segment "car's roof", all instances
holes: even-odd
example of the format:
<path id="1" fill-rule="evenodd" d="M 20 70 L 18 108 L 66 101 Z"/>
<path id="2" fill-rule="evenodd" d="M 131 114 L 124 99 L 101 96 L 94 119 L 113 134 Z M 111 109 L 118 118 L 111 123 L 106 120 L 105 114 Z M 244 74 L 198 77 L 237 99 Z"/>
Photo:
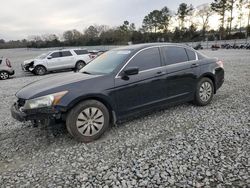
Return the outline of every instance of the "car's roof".
<path id="1" fill-rule="evenodd" d="M 184 44 L 174 43 L 143 43 L 145 44 L 140 44 L 130 45 L 114 49 L 115 50 L 137 50 L 135 51 L 150 47 L 159 46 L 176 46 L 180 47 L 191 48 L 190 46 Z"/>

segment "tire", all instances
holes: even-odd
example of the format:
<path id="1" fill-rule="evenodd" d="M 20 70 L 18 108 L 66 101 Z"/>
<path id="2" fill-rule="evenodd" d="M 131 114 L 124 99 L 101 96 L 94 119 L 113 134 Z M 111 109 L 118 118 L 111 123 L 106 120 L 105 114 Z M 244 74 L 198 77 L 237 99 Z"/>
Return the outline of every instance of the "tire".
<path id="1" fill-rule="evenodd" d="M 45 75 L 47 73 L 47 69 L 43 66 L 41 65 L 39 65 L 34 68 L 34 73 L 37 75 Z"/>
<path id="2" fill-rule="evenodd" d="M 75 70 L 78 71 L 83 68 L 86 64 L 84 61 L 78 61 L 75 66 Z"/>
<path id="3" fill-rule="evenodd" d="M 203 106 L 207 105 L 212 101 L 214 93 L 214 85 L 211 79 L 205 77 L 201 79 L 200 80 L 197 84 L 195 93 L 194 102 L 193 100 L 194 104 L 195 104 L 199 106 Z"/>
<path id="4" fill-rule="evenodd" d="M 9 78 L 9 73 L 5 71 L 1 71 L 0 74 L 0 78 L 1 80 L 5 80 Z"/>
<path id="5" fill-rule="evenodd" d="M 81 142 L 89 142 L 93 141 L 97 139 L 108 129 L 110 120 L 109 113 L 109 112 L 105 105 L 98 101 L 94 100 L 87 100 L 78 104 L 69 111 L 66 118 L 66 126 L 69 133 L 77 140 Z"/>

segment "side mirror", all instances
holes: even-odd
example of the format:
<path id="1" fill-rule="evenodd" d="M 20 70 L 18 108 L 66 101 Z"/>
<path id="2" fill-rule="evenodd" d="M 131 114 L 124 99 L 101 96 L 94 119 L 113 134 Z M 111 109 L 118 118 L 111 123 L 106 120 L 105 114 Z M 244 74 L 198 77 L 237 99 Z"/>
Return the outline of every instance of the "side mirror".
<path id="1" fill-rule="evenodd" d="M 131 75 L 135 75 L 139 73 L 139 68 L 137 67 L 128 67 L 130 68 L 126 68 L 123 72 L 124 74 L 128 76 Z"/>
<path id="2" fill-rule="evenodd" d="M 47 59 L 52 59 L 52 56 L 48 56 Z"/>
<path id="3" fill-rule="evenodd" d="M 128 67 L 130 68 L 126 68 L 125 71 L 124 69 L 121 75 L 121 78 L 125 80 L 129 80 L 129 76 L 131 75 L 135 75 L 139 73 L 139 68 L 135 67 Z"/>

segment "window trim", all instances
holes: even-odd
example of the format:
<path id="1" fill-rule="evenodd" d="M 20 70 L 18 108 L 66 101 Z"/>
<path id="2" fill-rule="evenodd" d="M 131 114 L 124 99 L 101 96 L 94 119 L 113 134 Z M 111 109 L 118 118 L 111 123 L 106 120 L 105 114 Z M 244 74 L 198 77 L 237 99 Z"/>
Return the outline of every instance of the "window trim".
<path id="1" fill-rule="evenodd" d="M 198 56 L 196 52 L 194 50 L 186 48 L 184 48 L 188 58 L 188 61 L 194 61 L 198 60 Z M 195 59 L 193 60 L 189 60 L 189 56 L 187 52 L 187 50 L 189 50 L 193 52 L 194 52 L 195 56 Z"/>
<path id="2" fill-rule="evenodd" d="M 161 66 L 160 66 L 153 68 L 145 70 L 139 71 L 138 75 L 140 73 L 151 71 L 151 70 L 160 68 L 164 66 L 164 65 L 162 61 L 163 61 L 161 52 L 160 47 L 161 46 L 152 46 L 150 47 L 144 48 L 135 53 L 124 65 L 116 75 L 115 78 L 121 78 L 120 74 L 124 69 L 130 62 L 134 57 L 143 51 L 153 48 L 158 48 L 159 54 L 160 56 Z"/>
<path id="3" fill-rule="evenodd" d="M 174 45 L 168 44 L 170 45 L 159 45 L 147 47 L 142 49 L 137 52 L 128 60 L 127 61 L 118 72 L 115 77 L 116 78 L 121 78 L 120 74 L 123 70 L 136 55 L 141 52 L 148 49 L 154 48 L 158 48 L 159 50 L 161 62 L 162 66 L 146 70 L 142 71 L 139 71 L 139 73 L 144 72 L 146 72 L 154 69 L 161 68 L 169 66 L 169 65 L 165 63 L 165 55 L 162 54 L 162 51 L 164 47 L 177 47 L 184 48 L 186 53 L 186 49 L 188 49 L 194 52 L 196 57 L 196 59 L 195 60 L 191 60 L 191 61 L 195 61 L 199 60 L 198 57 L 198 56 L 195 50 L 187 46 L 186 48 L 186 46 L 182 46 Z M 188 61 L 190 60 L 186 61 L 186 62 L 190 62 Z"/>

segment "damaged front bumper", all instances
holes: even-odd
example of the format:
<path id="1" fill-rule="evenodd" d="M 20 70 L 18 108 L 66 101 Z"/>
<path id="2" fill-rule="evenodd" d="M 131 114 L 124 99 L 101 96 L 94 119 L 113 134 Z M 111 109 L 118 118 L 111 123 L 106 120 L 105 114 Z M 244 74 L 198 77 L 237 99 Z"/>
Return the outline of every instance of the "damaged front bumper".
<path id="1" fill-rule="evenodd" d="M 53 108 L 41 108 L 29 110 L 23 110 L 23 109 L 18 107 L 17 103 L 14 103 L 11 107 L 11 114 L 13 118 L 17 120 L 22 122 L 24 121 L 35 120 L 52 119 L 60 119 L 61 117 L 61 113 L 55 109 Z"/>

